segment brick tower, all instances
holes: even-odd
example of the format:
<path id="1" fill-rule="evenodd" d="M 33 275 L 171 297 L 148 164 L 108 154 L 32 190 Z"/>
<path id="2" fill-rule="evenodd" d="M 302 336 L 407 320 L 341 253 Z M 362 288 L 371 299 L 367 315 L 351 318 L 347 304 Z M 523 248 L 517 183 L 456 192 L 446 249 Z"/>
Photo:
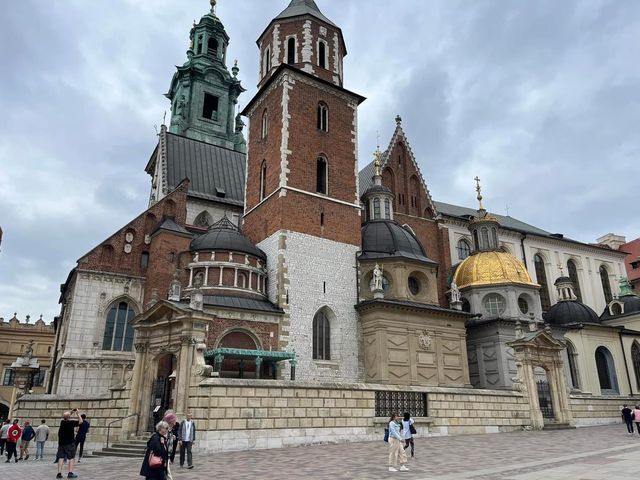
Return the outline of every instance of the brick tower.
<path id="1" fill-rule="evenodd" d="M 358 323 L 354 306 L 357 302 L 356 253 L 360 247 L 360 209 L 357 182 L 357 108 L 364 98 L 343 88 L 343 60 L 346 50 L 341 30 L 323 15 L 314 0 L 293 0 L 283 12 L 271 21 L 257 42 L 260 50 L 260 72 L 259 91 L 243 112 L 250 120 L 245 200 L 244 233 L 268 255 L 270 299 L 284 309 L 286 314 L 281 333 L 281 349 L 297 352 L 299 379 L 330 379 L 352 381 L 360 379 Z"/>

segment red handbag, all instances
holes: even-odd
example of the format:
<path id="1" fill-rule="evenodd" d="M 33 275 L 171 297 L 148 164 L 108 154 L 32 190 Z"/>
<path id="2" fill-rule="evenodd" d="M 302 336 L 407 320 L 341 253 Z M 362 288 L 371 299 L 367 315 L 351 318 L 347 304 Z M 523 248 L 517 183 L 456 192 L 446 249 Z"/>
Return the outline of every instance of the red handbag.
<path id="1" fill-rule="evenodd" d="M 161 457 L 160 456 L 156 456 L 153 452 L 150 452 L 148 463 L 149 464 L 149 468 L 155 469 L 160 468 L 163 466 L 163 461 Z"/>

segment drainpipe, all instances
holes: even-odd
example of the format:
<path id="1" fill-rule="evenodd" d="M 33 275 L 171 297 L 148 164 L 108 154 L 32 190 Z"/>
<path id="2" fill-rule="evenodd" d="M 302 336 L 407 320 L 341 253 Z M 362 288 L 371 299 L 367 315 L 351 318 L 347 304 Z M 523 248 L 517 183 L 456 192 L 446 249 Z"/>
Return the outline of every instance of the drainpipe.
<path id="1" fill-rule="evenodd" d="M 619 332 L 620 343 L 621 345 L 623 357 L 626 373 L 630 388 L 630 396 L 633 396 L 633 386 L 630 375 L 623 341 L 622 336 L 622 328 Z"/>
<path id="2" fill-rule="evenodd" d="M 523 257 L 523 261 L 525 268 L 529 269 L 528 268 L 526 256 L 526 253 L 524 244 L 524 240 L 527 238 L 527 234 L 525 233 L 521 235 L 521 249 Z"/>

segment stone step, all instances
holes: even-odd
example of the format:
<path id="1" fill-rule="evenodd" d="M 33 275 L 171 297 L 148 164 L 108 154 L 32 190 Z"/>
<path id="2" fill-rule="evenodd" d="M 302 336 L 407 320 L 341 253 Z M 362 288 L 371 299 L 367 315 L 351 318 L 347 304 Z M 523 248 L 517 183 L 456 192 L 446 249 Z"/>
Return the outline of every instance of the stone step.
<path id="1" fill-rule="evenodd" d="M 115 457 L 140 458 L 144 456 L 146 449 L 126 448 L 117 448 L 109 447 L 111 448 L 106 448 L 101 451 L 94 452 L 93 455 L 100 457 L 108 456 Z"/>
<path id="2" fill-rule="evenodd" d="M 560 423 L 545 423 L 543 430 L 564 430 L 575 429 L 576 427 L 568 424 Z"/>

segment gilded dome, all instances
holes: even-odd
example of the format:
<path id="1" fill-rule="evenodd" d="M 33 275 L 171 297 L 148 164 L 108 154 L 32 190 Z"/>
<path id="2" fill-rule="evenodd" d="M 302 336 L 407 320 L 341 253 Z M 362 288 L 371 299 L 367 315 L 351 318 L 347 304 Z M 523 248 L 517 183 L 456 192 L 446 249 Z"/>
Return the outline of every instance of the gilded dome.
<path id="1" fill-rule="evenodd" d="M 517 284 L 533 286 L 538 286 L 532 280 L 524 265 L 519 260 L 509 253 L 498 251 L 486 251 L 473 254 L 468 257 L 459 264 L 455 271 L 454 280 L 458 287 L 460 288 L 506 284 Z"/>

